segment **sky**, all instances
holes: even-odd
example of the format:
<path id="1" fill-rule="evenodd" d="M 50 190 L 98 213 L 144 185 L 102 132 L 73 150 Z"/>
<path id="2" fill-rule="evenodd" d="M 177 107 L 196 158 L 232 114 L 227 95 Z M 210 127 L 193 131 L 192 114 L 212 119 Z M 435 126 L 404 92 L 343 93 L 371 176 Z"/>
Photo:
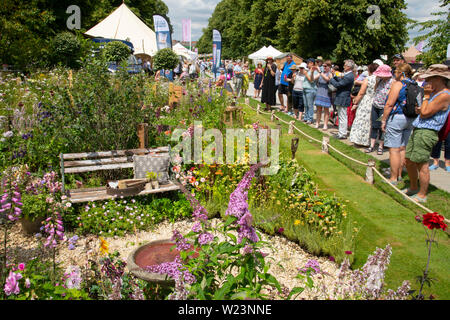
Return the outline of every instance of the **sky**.
<path id="1" fill-rule="evenodd" d="M 181 40 L 182 36 L 182 28 L 181 23 L 182 19 L 191 19 L 191 25 L 192 41 L 198 40 L 202 34 L 202 29 L 207 27 L 209 18 L 212 14 L 216 5 L 221 0 L 163 0 L 169 8 L 169 17 L 173 26 L 173 40 Z M 439 11 L 439 0 L 406 0 L 407 6 L 408 6 L 405 12 L 409 18 L 421 21 L 429 20 L 432 17 L 429 13 Z M 418 35 L 417 30 L 409 30 L 410 39 Z M 410 40 L 407 44 L 411 44 Z"/>

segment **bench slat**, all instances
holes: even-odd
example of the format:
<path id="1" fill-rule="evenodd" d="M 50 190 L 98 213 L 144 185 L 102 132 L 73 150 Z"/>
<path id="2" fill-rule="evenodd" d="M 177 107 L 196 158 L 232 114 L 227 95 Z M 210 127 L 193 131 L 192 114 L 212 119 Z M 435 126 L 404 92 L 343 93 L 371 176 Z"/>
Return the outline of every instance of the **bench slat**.
<path id="1" fill-rule="evenodd" d="M 147 154 L 152 152 L 159 153 L 168 152 L 170 148 L 166 147 L 162 147 L 151 149 L 139 149 L 121 150 L 105 151 L 93 152 L 75 153 L 71 153 L 63 154 L 63 160 L 74 160 L 84 158 L 93 159 L 91 158 L 108 157 L 125 156 L 129 153 L 136 154 L 143 153 Z"/>
<path id="2" fill-rule="evenodd" d="M 77 173 L 94 171 L 103 170 L 121 169 L 128 168 L 133 168 L 133 163 L 131 162 L 127 162 L 129 163 L 108 164 L 104 165 L 97 165 L 80 167 L 64 168 L 64 173 Z"/>
<path id="3" fill-rule="evenodd" d="M 112 164 L 121 163 L 132 162 L 132 158 L 124 157 L 121 157 L 117 158 L 108 158 L 89 160 L 84 160 L 66 161 L 64 162 L 64 166 L 65 168 L 72 167 L 76 167 L 93 165 Z"/>

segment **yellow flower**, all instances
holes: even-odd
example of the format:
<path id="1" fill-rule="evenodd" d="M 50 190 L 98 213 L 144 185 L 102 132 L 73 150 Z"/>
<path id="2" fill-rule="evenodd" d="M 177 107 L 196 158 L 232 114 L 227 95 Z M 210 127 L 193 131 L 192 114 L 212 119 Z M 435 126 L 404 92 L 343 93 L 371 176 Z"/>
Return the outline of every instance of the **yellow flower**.
<path id="1" fill-rule="evenodd" d="M 108 242 L 102 237 L 99 238 L 100 242 L 100 246 L 99 251 L 100 249 L 101 254 L 108 254 Z"/>
<path id="2" fill-rule="evenodd" d="M 301 223 L 300 220 L 295 220 L 294 224 L 297 225 Z"/>

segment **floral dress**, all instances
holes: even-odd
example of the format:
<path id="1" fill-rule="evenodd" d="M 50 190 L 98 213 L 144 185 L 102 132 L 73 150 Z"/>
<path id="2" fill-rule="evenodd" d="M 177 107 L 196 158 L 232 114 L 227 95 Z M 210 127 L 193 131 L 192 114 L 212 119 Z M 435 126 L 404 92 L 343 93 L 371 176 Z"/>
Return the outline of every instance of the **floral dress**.
<path id="1" fill-rule="evenodd" d="M 350 141 L 356 144 L 365 146 L 369 146 L 370 142 L 371 120 L 371 114 L 373 101 L 374 97 L 376 80 L 376 76 L 372 75 L 368 77 L 368 82 L 366 92 L 364 96 L 361 100 L 356 110 L 356 114 L 349 137 Z"/>

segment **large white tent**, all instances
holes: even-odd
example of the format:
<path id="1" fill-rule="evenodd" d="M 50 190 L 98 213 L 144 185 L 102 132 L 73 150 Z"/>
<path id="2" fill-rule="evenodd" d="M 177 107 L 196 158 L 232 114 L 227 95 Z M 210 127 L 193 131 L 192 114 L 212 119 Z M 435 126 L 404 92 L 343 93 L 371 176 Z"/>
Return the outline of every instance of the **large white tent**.
<path id="1" fill-rule="evenodd" d="M 283 54 L 283 53 L 272 46 L 270 45 L 269 47 L 263 46 L 262 48 L 248 56 L 255 64 L 259 62 L 263 62 L 267 57 L 272 57 L 274 58 Z"/>
<path id="2" fill-rule="evenodd" d="M 188 49 L 181 44 L 179 43 L 178 43 L 173 46 L 173 51 L 178 55 L 180 55 L 185 57 L 188 59 L 193 61 L 194 60 L 198 57 L 198 54 Z"/>
<path id="3" fill-rule="evenodd" d="M 87 31 L 85 34 L 92 37 L 100 37 L 131 41 L 134 47 L 134 55 L 142 54 L 151 56 L 155 55 L 157 51 L 156 38 L 155 32 L 151 29 L 141 20 L 123 3 L 118 8 L 102 21 Z"/>
<path id="4" fill-rule="evenodd" d="M 265 58 L 264 53 L 267 49 L 266 45 L 265 47 L 264 45 L 262 48 L 255 52 L 249 55 L 248 58 L 252 60 L 264 60 Z"/>

